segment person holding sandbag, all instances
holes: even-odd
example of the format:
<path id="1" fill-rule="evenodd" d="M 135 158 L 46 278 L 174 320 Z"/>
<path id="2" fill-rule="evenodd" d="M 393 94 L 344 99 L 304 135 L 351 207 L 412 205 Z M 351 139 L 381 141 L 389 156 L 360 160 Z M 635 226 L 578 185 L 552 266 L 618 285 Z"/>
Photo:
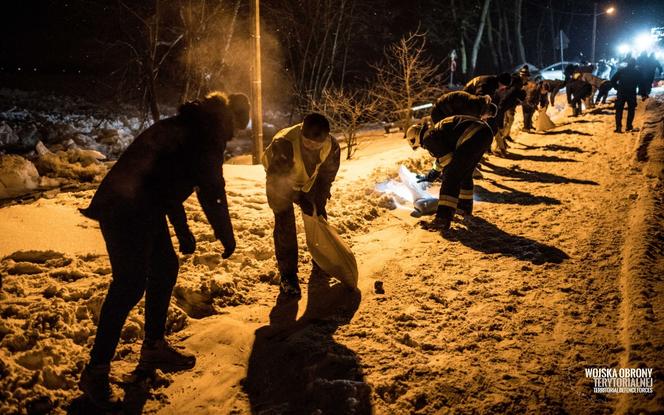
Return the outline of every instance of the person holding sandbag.
<path id="1" fill-rule="evenodd" d="M 276 257 L 280 274 L 280 290 L 282 294 L 299 298 L 301 294 L 298 278 L 298 249 L 295 220 L 294 205 L 298 204 L 305 215 L 327 217 L 326 208 L 327 201 L 330 197 L 330 190 L 340 166 L 340 147 L 336 139 L 330 135 L 330 125 L 326 117 L 316 112 L 306 115 L 302 123 L 283 129 L 276 134 L 265 152 L 262 161 L 266 171 L 266 189 L 268 204 L 275 214 L 274 240 Z"/>

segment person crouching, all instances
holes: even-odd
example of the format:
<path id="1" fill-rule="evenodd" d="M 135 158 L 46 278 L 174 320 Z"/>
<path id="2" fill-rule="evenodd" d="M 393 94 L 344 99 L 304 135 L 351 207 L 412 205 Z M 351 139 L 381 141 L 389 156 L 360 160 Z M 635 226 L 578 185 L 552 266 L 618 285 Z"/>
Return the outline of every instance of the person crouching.
<path id="1" fill-rule="evenodd" d="M 458 208 L 463 215 L 472 215 L 473 205 L 473 172 L 484 154 L 490 147 L 493 137 L 493 132 L 489 124 L 476 117 L 460 115 L 448 117 L 433 125 L 427 123 L 415 124 L 408 129 L 406 138 L 413 151 L 422 146 L 436 159 L 433 170 L 427 175 L 427 181 L 432 181 L 442 174 L 442 183 L 436 215 L 432 222 L 423 224 L 424 229 L 438 229 L 442 231 L 449 230 L 453 217 Z"/>
<path id="2" fill-rule="evenodd" d="M 275 136 L 264 154 L 262 162 L 266 171 L 266 190 L 268 203 L 275 216 L 274 239 L 275 251 L 280 277 L 280 291 L 283 295 L 300 298 L 301 294 L 298 278 L 298 249 L 294 210 L 294 204 L 299 205 L 303 212 L 309 216 L 316 214 L 327 218 L 326 204 L 330 196 L 330 190 L 340 165 L 340 147 L 335 138 L 330 135 L 329 121 L 322 114 L 312 113 L 305 116 L 303 123 L 281 130 Z"/>

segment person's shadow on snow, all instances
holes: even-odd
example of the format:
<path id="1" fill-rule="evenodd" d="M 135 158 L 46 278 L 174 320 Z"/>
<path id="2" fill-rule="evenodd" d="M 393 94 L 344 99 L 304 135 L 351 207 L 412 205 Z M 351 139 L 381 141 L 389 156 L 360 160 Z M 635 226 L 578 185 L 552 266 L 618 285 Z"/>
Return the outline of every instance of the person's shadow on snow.
<path id="1" fill-rule="evenodd" d="M 545 263 L 561 263 L 569 257 L 565 252 L 553 246 L 545 244 L 523 236 L 510 234 L 502 230 L 495 225 L 477 216 L 473 216 L 464 221 L 465 227 L 456 227 L 445 235 L 446 239 L 459 242 L 464 245 L 481 252 L 489 254 L 500 254 L 513 257 L 519 260 L 531 262 L 536 265 L 541 265 Z"/>
<path id="2" fill-rule="evenodd" d="M 280 295 L 270 314 L 270 324 L 256 330 L 254 343 L 248 364 L 247 375 L 242 384 L 250 400 L 252 413 L 297 414 L 301 413 L 350 414 L 372 414 L 371 390 L 364 380 L 364 376 L 356 355 L 353 351 L 335 341 L 333 335 L 338 327 L 349 323 L 360 304 L 361 296 L 359 290 L 350 291 L 340 283 L 332 284 L 329 277 L 322 272 L 313 271 L 308 286 L 307 307 L 300 319 L 296 319 L 298 308 L 298 301 Z"/>
<path id="3" fill-rule="evenodd" d="M 491 203 L 500 204 L 536 205 L 538 204 L 551 205 L 559 205 L 561 204 L 560 200 L 546 196 L 537 196 L 530 193 L 521 191 L 498 182 L 488 179 L 487 181 L 491 183 L 495 186 L 506 191 L 491 191 L 475 183 L 474 189 L 477 200 Z"/>
<path id="4" fill-rule="evenodd" d="M 168 381 L 153 371 L 147 372 L 138 371 L 138 368 L 122 382 L 113 382 L 120 386 L 124 391 L 124 397 L 122 401 L 121 408 L 116 411 L 106 411 L 98 407 L 87 399 L 84 395 L 80 395 L 72 401 L 67 409 L 67 415 L 115 414 L 130 415 L 141 415 L 148 400 L 161 398 L 155 391 L 155 389 L 168 385 Z"/>
<path id="5" fill-rule="evenodd" d="M 504 177 L 510 180 L 528 182 L 534 182 L 558 184 L 574 184 L 597 185 L 599 184 L 597 182 L 590 180 L 570 178 L 551 173 L 537 171 L 525 169 L 518 166 L 513 166 L 510 168 L 502 167 L 487 161 L 482 161 L 482 171 L 487 171 Z"/>

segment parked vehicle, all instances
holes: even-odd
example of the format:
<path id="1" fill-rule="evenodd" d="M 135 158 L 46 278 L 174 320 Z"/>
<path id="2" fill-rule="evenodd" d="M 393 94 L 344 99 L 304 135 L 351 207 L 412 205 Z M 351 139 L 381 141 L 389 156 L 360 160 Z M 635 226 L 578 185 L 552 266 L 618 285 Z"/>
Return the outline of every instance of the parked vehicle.
<path id="1" fill-rule="evenodd" d="M 570 64 L 579 65 L 579 62 L 563 61 L 564 62 L 559 62 L 548 66 L 540 70 L 539 74 L 543 79 L 552 80 L 565 80 L 564 70 L 566 66 Z"/>

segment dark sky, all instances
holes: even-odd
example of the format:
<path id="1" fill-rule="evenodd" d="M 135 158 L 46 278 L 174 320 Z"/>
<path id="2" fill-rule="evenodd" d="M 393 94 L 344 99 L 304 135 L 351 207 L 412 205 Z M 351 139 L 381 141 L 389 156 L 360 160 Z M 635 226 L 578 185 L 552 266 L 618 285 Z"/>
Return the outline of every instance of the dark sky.
<path id="1" fill-rule="evenodd" d="M 96 40 L 114 34 L 114 22 L 105 15 L 105 2 L 100 0 L 23 0 L 3 2 L 3 7 L 0 42 L 0 66 L 5 71 L 13 71 L 20 66 L 26 71 L 36 67 L 41 71 L 51 72 L 64 70 L 89 72 L 105 67 L 104 59 Z M 598 19 L 597 57 L 614 52 L 616 45 L 623 41 L 632 39 L 636 33 L 657 25 L 664 26 L 664 0 L 619 0 L 614 2 L 603 1 L 599 3 L 601 11 L 610 5 L 617 7 L 615 15 L 602 15 Z M 574 23 L 568 35 L 571 39 L 570 49 L 565 52 L 571 57 L 582 51 L 587 57 L 590 53 L 592 16 L 574 15 Z M 390 2 L 391 7 L 405 10 L 394 10 L 395 13 L 411 13 L 422 8 L 414 7 L 412 2 Z M 578 1 L 577 13 L 592 13 L 592 1 Z M 543 5 L 544 1 L 524 0 L 525 13 Z M 535 46 L 533 40 L 524 33 L 528 53 Z M 403 27 L 404 32 L 415 28 Z"/>

